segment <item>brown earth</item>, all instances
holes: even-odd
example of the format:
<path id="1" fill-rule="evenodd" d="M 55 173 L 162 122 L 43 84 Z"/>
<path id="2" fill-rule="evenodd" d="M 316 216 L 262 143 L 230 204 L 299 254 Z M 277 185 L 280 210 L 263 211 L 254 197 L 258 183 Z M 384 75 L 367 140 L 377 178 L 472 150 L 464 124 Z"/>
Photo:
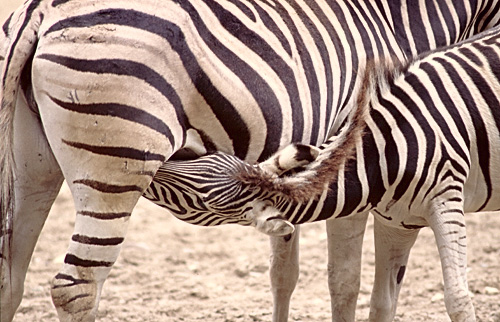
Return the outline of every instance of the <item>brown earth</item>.
<path id="1" fill-rule="evenodd" d="M 196 227 L 179 221 L 162 209 L 145 200 L 141 200 L 132 217 L 129 231 L 120 256 L 105 285 L 98 315 L 98 321 L 239 321 L 270 321 L 272 304 L 269 289 L 268 265 L 269 247 L 268 238 L 250 228 L 232 225 L 219 227 Z M 25 285 L 25 296 L 14 321 L 56 321 L 56 313 L 50 300 L 49 282 L 59 269 L 71 234 L 74 221 L 74 210 L 68 189 L 64 187 L 50 214 L 41 236 L 31 263 Z M 468 214 L 469 264 L 469 282 L 479 321 L 500 322 L 500 294 L 486 294 L 486 287 L 500 288 L 500 213 Z M 400 298 L 396 321 L 448 321 L 442 297 L 442 280 L 439 259 L 431 229 L 423 229 L 413 249 Z M 303 225 L 301 237 L 301 274 L 292 301 L 290 321 L 328 321 L 330 314 L 326 272 L 326 235 L 323 222 Z M 369 300 L 374 271 L 373 224 L 370 220 L 365 238 L 361 292 L 359 297 L 357 315 L 359 321 L 367 321 Z"/>
<path id="2" fill-rule="evenodd" d="M 269 287 L 269 239 L 250 228 L 231 225 L 211 228 L 192 226 L 177 220 L 167 212 L 145 200 L 141 200 L 132 217 L 129 231 L 120 256 L 105 284 L 97 321 L 222 321 L 226 322 L 253 321 L 270 321 L 272 305 Z M 71 197 L 66 186 L 53 207 L 34 253 L 25 284 L 25 295 L 14 321 L 57 321 L 56 313 L 50 299 L 49 282 L 59 269 L 71 234 L 75 216 Z M 467 215 L 469 283 L 479 321 L 500 322 L 500 294 L 488 294 L 487 288 L 500 289 L 500 213 Z M 412 251 L 395 321 L 449 321 L 444 307 L 441 268 L 431 229 L 423 229 Z M 326 236 L 324 223 L 303 225 L 301 237 L 301 273 L 297 287 L 292 299 L 290 321 L 330 321 L 330 313 L 326 271 Z M 370 218 L 364 242 L 361 287 L 357 312 L 358 321 L 368 321 L 369 299 L 374 272 L 373 222 Z M 0 0 L 0 18 L 2 21 L 19 0 Z"/>

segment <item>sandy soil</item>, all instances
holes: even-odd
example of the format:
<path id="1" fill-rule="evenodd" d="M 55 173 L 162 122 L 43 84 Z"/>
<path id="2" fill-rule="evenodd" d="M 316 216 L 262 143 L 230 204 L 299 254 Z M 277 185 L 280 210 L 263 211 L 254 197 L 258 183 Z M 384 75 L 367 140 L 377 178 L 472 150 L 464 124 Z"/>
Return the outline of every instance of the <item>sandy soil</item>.
<path id="1" fill-rule="evenodd" d="M 179 221 L 162 209 L 142 199 L 132 217 L 129 231 L 120 256 L 105 285 L 98 315 L 98 321 L 222 321 L 226 322 L 255 321 L 270 321 L 272 304 L 269 288 L 269 243 L 267 237 L 249 228 L 236 226 L 229 226 L 210 228 L 192 226 Z M 56 313 L 50 299 L 49 282 L 59 269 L 71 234 L 74 221 L 73 204 L 68 189 L 64 187 L 50 214 L 35 251 L 26 280 L 24 299 L 15 318 L 15 322 L 32 321 L 57 321 Z M 469 282 L 479 321 L 500 322 L 500 294 L 489 294 L 487 288 L 500 288 L 500 213 L 488 214 L 473 214 L 467 216 L 469 248 Z M 441 267 L 431 229 L 423 229 L 412 251 L 395 321 L 448 321 L 442 297 Z M 330 317 L 329 298 L 326 273 L 326 235 L 323 222 L 304 225 L 301 237 L 301 275 L 292 299 L 290 321 L 328 321 Z M 370 219 L 365 238 L 361 292 L 358 300 L 357 321 L 367 321 L 369 300 L 374 271 L 373 225 Z M 18 4 L 19 0 L 0 0 L 0 19 L 4 19 L 7 13 Z"/>
<path id="2" fill-rule="evenodd" d="M 98 317 L 98 321 L 235 321 L 270 321 L 272 304 L 269 290 L 268 265 L 269 247 L 268 238 L 250 228 L 231 225 L 211 228 L 193 226 L 179 221 L 162 209 L 142 199 L 132 217 L 129 232 L 120 256 L 105 284 Z M 25 285 L 25 297 L 14 321 L 55 321 L 56 314 L 50 299 L 49 282 L 61 265 L 74 222 L 74 211 L 70 194 L 65 186 L 50 214 L 32 259 Z M 479 321 L 500 322 L 500 294 L 486 294 L 486 287 L 500 288 L 500 213 L 488 214 L 472 214 L 468 216 L 469 256 L 469 282 Z M 396 321 L 448 321 L 442 297 L 441 268 L 431 229 L 423 229 L 413 249 L 400 298 Z M 290 321 L 328 321 L 330 314 L 326 272 L 326 235 L 323 223 L 304 225 L 301 237 L 301 276 L 292 300 Z M 373 225 L 370 219 L 365 238 L 361 293 L 359 297 L 357 315 L 358 321 L 367 321 L 369 300 L 374 271 Z"/>

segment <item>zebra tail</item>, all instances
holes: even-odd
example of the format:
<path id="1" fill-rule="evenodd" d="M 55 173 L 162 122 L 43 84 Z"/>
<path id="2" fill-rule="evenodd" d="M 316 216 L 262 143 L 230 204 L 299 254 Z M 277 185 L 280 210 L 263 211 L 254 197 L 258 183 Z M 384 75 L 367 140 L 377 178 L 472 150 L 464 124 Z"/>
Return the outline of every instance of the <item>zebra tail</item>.
<path id="1" fill-rule="evenodd" d="M 316 160 L 305 166 L 304 170 L 292 175 L 281 177 L 263 170 L 259 167 L 241 167 L 234 175 L 235 179 L 243 184 L 252 188 L 257 188 L 270 193 L 279 193 L 292 202 L 297 203 L 305 203 L 313 199 L 317 199 L 324 191 L 329 189 L 329 185 L 336 181 L 341 166 L 354 156 L 355 152 L 356 144 L 361 137 L 365 126 L 365 122 L 360 109 L 354 115 L 350 120 L 350 124 L 346 126 L 339 136 L 333 141 L 328 144 L 325 150 L 321 151 Z"/>
<path id="2" fill-rule="evenodd" d="M 323 149 L 315 160 L 307 165 L 304 170 L 293 175 L 281 177 L 267 173 L 258 167 L 241 170 L 236 174 L 236 179 L 251 187 L 256 187 L 271 193 L 280 193 L 292 202 L 303 203 L 319 197 L 324 191 L 329 189 L 329 185 L 336 182 L 340 171 L 343 167 L 349 165 L 348 161 L 355 156 L 357 144 L 361 143 L 366 126 L 366 122 L 369 112 L 371 101 L 377 90 L 383 90 L 389 79 L 394 78 L 396 74 L 400 72 L 400 66 L 387 61 L 373 62 L 368 63 L 362 75 L 355 107 L 342 131 L 323 145 Z"/>
<path id="3" fill-rule="evenodd" d="M 14 201 L 14 168 L 15 168 L 13 151 L 14 113 L 17 97 L 17 92 L 20 84 L 20 76 L 25 65 L 35 49 L 37 41 L 37 31 L 41 21 L 41 14 L 37 14 L 40 1 L 32 1 L 27 3 L 11 16 L 16 18 L 16 22 L 10 21 L 11 25 L 6 38 L 9 43 L 7 44 L 1 71 L 0 106 L 0 224 L 1 222 L 0 236 L 9 235 L 2 244 L 0 254 L 4 253 L 5 247 L 9 247 L 12 236 Z M 0 260 L 5 259 L 1 255 Z"/>

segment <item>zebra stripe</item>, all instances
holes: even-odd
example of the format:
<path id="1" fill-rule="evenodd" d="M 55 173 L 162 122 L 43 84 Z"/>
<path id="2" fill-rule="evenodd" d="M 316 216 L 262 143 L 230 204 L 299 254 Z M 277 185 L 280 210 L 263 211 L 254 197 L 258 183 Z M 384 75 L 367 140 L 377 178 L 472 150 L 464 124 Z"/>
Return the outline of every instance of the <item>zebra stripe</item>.
<path id="1" fill-rule="evenodd" d="M 295 202 L 305 202 L 324 193 L 325 184 L 329 184 L 330 194 L 337 202 L 349 205 L 323 219 L 351 216 L 370 210 L 375 214 L 378 224 L 388 227 L 397 237 L 392 237 L 393 246 L 408 243 L 407 249 L 390 255 L 407 257 L 420 228 L 430 226 L 435 234 L 443 270 L 446 308 L 452 321 L 475 321 L 475 313 L 468 291 L 466 273 L 466 251 L 465 212 L 500 211 L 500 174 L 496 168 L 500 163 L 500 83 L 500 27 L 496 27 L 461 43 L 429 53 L 404 66 L 379 70 L 368 68 L 364 86 L 348 130 L 326 144 L 316 160 L 307 165 L 304 171 L 288 177 L 278 178 L 259 173 L 259 167 L 246 168 L 239 164 L 237 169 L 226 169 L 236 181 L 233 185 L 253 188 L 262 194 L 257 199 L 274 203 L 278 209 L 283 209 L 282 216 L 294 224 L 306 222 L 299 214 L 287 212 L 282 206 L 283 198 Z M 390 260 L 386 267 L 406 267 L 397 264 L 399 260 Z M 386 144 L 388 138 L 395 144 L 394 149 L 388 150 Z M 212 166 L 218 169 L 221 164 L 214 160 Z M 397 275 L 398 285 L 402 279 L 398 270 Z M 280 153 L 272 158 L 281 158 Z M 354 185 L 362 188 L 353 190 Z"/>
<path id="2" fill-rule="evenodd" d="M 77 210 L 74 236 L 85 236 L 90 239 L 123 238 L 132 209 L 164 161 L 194 153 L 198 155 L 221 151 L 251 162 L 262 161 L 292 141 L 318 145 L 342 128 L 353 104 L 359 81 L 357 73 L 366 63 L 367 58 L 384 57 L 401 60 L 441 44 L 446 44 L 497 24 L 499 19 L 493 0 L 458 3 L 450 1 L 435 6 L 426 2 L 362 1 L 243 1 L 173 0 L 159 4 L 155 1 L 82 1 L 32 0 L 16 11 L 2 29 L 2 107 L 0 111 L 0 160 L 2 177 L 1 204 L 2 231 L 9 232 L 9 240 L 2 242 L 2 258 L 8 258 L 12 247 L 29 254 L 35 244 L 17 241 L 12 229 L 14 216 L 20 216 L 19 222 L 31 223 L 31 217 L 43 218 L 64 175 L 73 193 Z M 93 278 L 82 293 L 60 287 L 67 279 L 55 278 L 52 295 L 61 319 L 94 319 L 102 285 L 119 251 L 119 245 L 97 246 L 83 243 L 77 238 L 69 243 L 68 260 L 60 272 L 77 280 L 87 275 Z M 153 183 L 151 196 L 188 221 L 204 225 L 231 223 L 250 224 L 246 209 L 235 221 L 227 208 L 215 208 L 221 203 L 244 208 L 244 202 L 234 198 L 243 194 L 251 198 L 253 191 L 227 190 L 228 199 L 217 200 L 217 194 L 210 195 L 209 216 L 204 208 L 206 201 Z M 306 220 L 325 217 L 341 206 L 325 195 L 322 199 L 288 209 Z M 23 290 L 13 290 L 10 276 L 2 294 L 2 319 L 11 320 Z M 27 115 L 33 126 L 33 137 L 22 131 L 13 111 L 28 111 L 24 101 L 16 106 L 17 91 L 20 87 L 31 110 L 40 116 Z M 24 266 L 4 268 L 20 281 Z M 14 205 L 13 188 L 21 195 L 19 205 Z M 14 174 L 14 162 L 27 166 Z M 419 19 L 408 18 L 413 11 L 421 13 Z M 93 263 L 107 263 L 95 271 Z M 13 150 L 14 136 L 20 144 Z M 40 231 L 38 226 L 33 229 L 33 237 Z M 44 176 L 27 185 L 36 176 Z"/>

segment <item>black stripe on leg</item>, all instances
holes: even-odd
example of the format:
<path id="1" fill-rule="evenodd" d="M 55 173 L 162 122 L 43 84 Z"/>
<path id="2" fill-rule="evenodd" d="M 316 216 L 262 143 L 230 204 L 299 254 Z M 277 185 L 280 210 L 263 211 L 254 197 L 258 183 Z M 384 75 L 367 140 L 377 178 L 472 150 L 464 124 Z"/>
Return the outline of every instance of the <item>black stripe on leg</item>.
<path id="1" fill-rule="evenodd" d="M 101 261 L 88 260 L 82 259 L 76 256 L 71 254 L 67 254 L 65 257 L 64 262 L 66 264 L 83 267 L 111 267 L 113 264 L 113 262 Z"/>
<path id="2" fill-rule="evenodd" d="M 72 236 L 72 241 L 74 241 L 80 243 L 89 245 L 104 246 L 115 246 L 121 244 L 124 240 L 125 239 L 120 237 L 114 238 L 106 238 L 90 237 L 82 235 L 76 234 Z"/>
<path id="3" fill-rule="evenodd" d="M 74 112 L 89 115 L 97 115 L 114 117 L 140 124 L 149 128 L 165 136 L 169 140 L 170 144 L 174 145 L 174 137 L 168 125 L 160 119 L 152 114 L 135 107 L 117 103 L 102 103 L 84 104 L 62 101 L 50 96 L 49 97 L 52 101 L 64 109 Z"/>
<path id="4" fill-rule="evenodd" d="M 445 221 L 444 224 L 446 224 L 457 225 L 461 227 L 465 227 L 465 224 L 459 221 L 451 220 L 449 221 Z"/>
<path id="5" fill-rule="evenodd" d="M 103 212 L 83 211 L 78 211 L 77 214 L 79 215 L 86 216 L 97 219 L 102 220 L 111 220 L 130 217 L 132 213 L 124 212 L 111 212 L 107 213 Z"/>
<path id="6" fill-rule="evenodd" d="M 62 280 L 66 280 L 71 283 L 63 285 L 57 285 L 53 286 L 53 289 L 55 289 L 63 287 L 73 286 L 83 284 L 87 284 L 91 283 L 91 281 L 82 279 L 77 279 L 69 275 L 60 273 L 55 276 L 55 279 Z"/>
<path id="7" fill-rule="evenodd" d="M 408 229 L 420 229 L 426 227 L 425 225 L 419 225 L 405 224 L 402 220 L 400 223 L 403 228 Z"/>
<path id="8" fill-rule="evenodd" d="M 69 299 L 66 303 L 67 304 L 68 304 L 75 301 L 76 300 L 81 299 L 79 298 L 84 298 L 92 296 L 91 294 L 85 293 L 84 294 L 80 294 L 73 297 Z"/>
<path id="9" fill-rule="evenodd" d="M 398 272 L 397 277 L 397 284 L 400 284 L 403 278 L 405 273 L 406 267 L 404 264 L 403 266 L 401 266 Z"/>
<path id="10" fill-rule="evenodd" d="M 109 184 L 102 182 L 94 180 L 86 179 L 81 179 L 73 181 L 74 184 L 81 184 L 89 187 L 95 190 L 106 193 L 123 193 L 136 191 L 142 193 L 144 189 L 138 186 L 134 185 L 117 185 Z"/>

